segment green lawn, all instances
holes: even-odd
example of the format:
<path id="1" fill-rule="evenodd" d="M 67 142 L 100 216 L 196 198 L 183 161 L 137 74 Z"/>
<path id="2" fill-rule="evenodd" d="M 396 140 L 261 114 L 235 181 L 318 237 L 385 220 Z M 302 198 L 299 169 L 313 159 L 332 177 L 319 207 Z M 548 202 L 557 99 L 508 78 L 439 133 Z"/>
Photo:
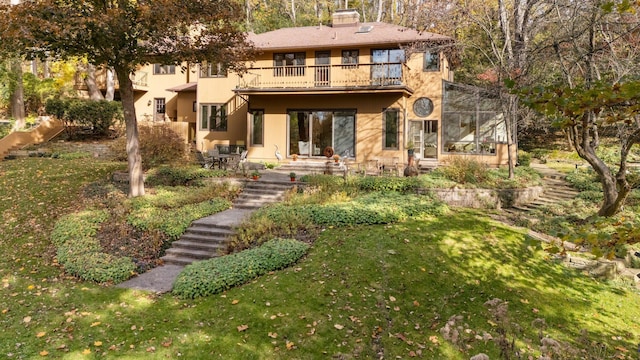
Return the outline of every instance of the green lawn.
<path id="1" fill-rule="evenodd" d="M 600 283 L 560 264 L 522 233 L 493 221 L 478 212 L 456 211 L 443 218 L 386 225 L 349 228 L 326 228 L 306 257 L 293 267 L 263 277 L 220 295 L 194 300 L 180 300 L 168 294 L 160 296 L 77 281 L 65 275 L 54 261 L 54 251 L 48 236 L 57 217 L 82 207 L 82 184 L 107 178 L 113 169 L 123 169 L 126 165 L 86 159 L 68 160 L 31 158 L 0 162 L 0 208 L 2 212 L 0 274 L 2 282 L 0 297 L 0 357 L 23 359 L 47 357 L 67 359 L 114 358 L 255 359 L 386 358 L 466 359 L 482 351 L 498 359 L 500 350 L 485 332 L 496 339 L 503 328 L 516 343 L 516 348 L 538 357 L 540 349 L 539 332 L 542 318 L 546 325 L 542 334 L 562 342 L 564 358 L 577 358 L 591 353 L 593 359 L 615 356 L 636 360 L 640 333 L 640 296 L 637 290 L 620 283 Z M 494 297 L 508 301 L 507 317 L 493 318 L 483 304 Z M 458 337 L 441 330 L 454 315 L 460 315 L 453 328 L 460 326 Z M 573 357 L 569 346 L 587 351 Z M 606 344 L 604 351 L 595 342 Z"/>

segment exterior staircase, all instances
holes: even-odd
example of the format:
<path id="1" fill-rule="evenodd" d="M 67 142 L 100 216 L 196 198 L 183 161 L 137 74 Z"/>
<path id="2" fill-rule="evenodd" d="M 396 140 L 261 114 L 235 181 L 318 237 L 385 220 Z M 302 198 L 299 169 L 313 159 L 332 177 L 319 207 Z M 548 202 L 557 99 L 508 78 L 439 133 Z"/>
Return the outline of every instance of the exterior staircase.
<path id="1" fill-rule="evenodd" d="M 541 196 L 529 203 L 515 206 L 504 210 L 507 212 L 514 215 L 525 216 L 530 212 L 541 207 L 574 199 L 578 194 L 579 192 L 568 184 L 565 180 L 565 175 L 561 173 L 549 168 L 543 164 L 530 164 L 542 174 L 544 191 Z"/>
<path id="2" fill-rule="evenodd" d="M 237 226 L 254 211 L 262 206 L 280 201 L 284 198 L 284 194 L 294 186 L 287 175 L 271 172 L 265 173 L 258 181 L 249 180 L 245 183 L 243 191 L 233 204 L 231 209 L 194 221 L 178 241 L 174 241 L 161 259 L 167 264 L 185 266 L 194 262 L 217 257 L 226 249 L 228 238 L 235 233 L 233 228 Z"/>
<path id="3" fill-rule="evenodd" d="M 0 161 L 4 160 L 11 152 L 27 146 L 47 142 L 56 136 L 64 130 L 64 123 L 58 120 L 44 120 L 37 127 L 29 131 L 14 131 L 0 140 Z"/>

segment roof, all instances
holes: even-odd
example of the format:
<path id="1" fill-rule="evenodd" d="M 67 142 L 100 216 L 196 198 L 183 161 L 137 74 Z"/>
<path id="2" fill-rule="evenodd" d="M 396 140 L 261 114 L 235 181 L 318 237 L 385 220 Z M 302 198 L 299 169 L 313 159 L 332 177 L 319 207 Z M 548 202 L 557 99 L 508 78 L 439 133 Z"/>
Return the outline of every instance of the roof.
<path id="1" fill-rule="evenodd" d="M 197 91 L 197 82 L 188 82 L 190 83 L 183 84 L 170 88 L 166 89 L 167 91 L 180 92 L 193 92 Z"/>
<path id="2" fill-rule="evenodd" d="M 395 46 L 417 42 L 453 42 L 451 37 L 428 32 L 420 32 L 416 30 L 392 24 L 379 22 L 370 22 L 368 23 L 358 23 L 350 25 L 333 26 L 315 26 L 288 28 L 284 28 L 260 34 L 249 34 L 249 40 L 253 42 L 256 48 L 262 50 L 282 50 L 318 48 L 329 48 L 355 46 L 365 46 L 370 45 L 375 46 L 386 45 Z"/>

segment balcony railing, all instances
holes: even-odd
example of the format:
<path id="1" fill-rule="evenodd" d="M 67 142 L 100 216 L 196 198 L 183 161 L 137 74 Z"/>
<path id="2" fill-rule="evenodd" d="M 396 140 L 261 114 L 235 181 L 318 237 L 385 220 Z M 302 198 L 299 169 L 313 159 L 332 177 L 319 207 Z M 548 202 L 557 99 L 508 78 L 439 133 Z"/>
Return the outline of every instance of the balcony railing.
<path id="1" fill-rule="evenodd" d="M 148 87 L 148 73 L 143 71 L 136 71 L 135 74 L 130 75 L 130 79 L 131 79 L 133 83 L 134 89 L 138 89 L 142 87 Z M 98 88 L 102 89 L 106 89 L 107 84 L 106 70 L 102 69 L 95 72 L 95 81 Z M 76 73 L 75 79 L 76 87 L 80 89 L 86 88 L 86 83 L 85 85 L 84 78 L 80 73 Z M 119 84 L 118 80 L 114 77 L 114 84 L 115 88 L 119 88 Z"/>
<path id="2" fill-rule="evenodd" d="M 383 87 L 396 87 L 406 85 L 404 63 L 376 63 L 371 64 L 328 65 L 284 66 L 252 68 L 239 79 L 238 89 L 291 89 L 320 88 L 360 88 Z"/>

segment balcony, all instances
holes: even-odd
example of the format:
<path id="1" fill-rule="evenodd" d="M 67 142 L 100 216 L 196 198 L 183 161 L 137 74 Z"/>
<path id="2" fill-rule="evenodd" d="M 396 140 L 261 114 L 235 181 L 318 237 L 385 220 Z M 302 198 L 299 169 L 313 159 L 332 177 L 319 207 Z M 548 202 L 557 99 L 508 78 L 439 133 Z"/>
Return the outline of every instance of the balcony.
<path id="1" fill-rule="evenodd" d="M 131 74 L 130 77 L 133 83 L 134 90 L 147 91 L 149 90 L 148 85 L 148 73 L 143 71 L 136 71 L 135 74 Z M 95 82 L 99 89 L 104 90 L 107 88 L 107 78 L 105 69 L 100 69 L 95 72 Z M 81 90 L 86 90 L 87 87 L 84 81 L 84 78 L 81 73 L 77 72 L 75 76 L 75 88 Z M 119 84 L 118 79 L 114 77 L 114 87 L 119 90 Z"/>
<path id="2" fill-rule="evenodd" d="M 313 93 L 350 92 L 359 93 L 382 92 L 392 92 L 412 94 L 413 90 L 406 85 L 405 73 L 407 72 L 403 63 L 376 63 L 374 64 L 325 65 L 293 66 L 286 66 L 251 68 L 240 78 L 236 89 L 237 93 L 255 94 L 264 93 Z"/>

